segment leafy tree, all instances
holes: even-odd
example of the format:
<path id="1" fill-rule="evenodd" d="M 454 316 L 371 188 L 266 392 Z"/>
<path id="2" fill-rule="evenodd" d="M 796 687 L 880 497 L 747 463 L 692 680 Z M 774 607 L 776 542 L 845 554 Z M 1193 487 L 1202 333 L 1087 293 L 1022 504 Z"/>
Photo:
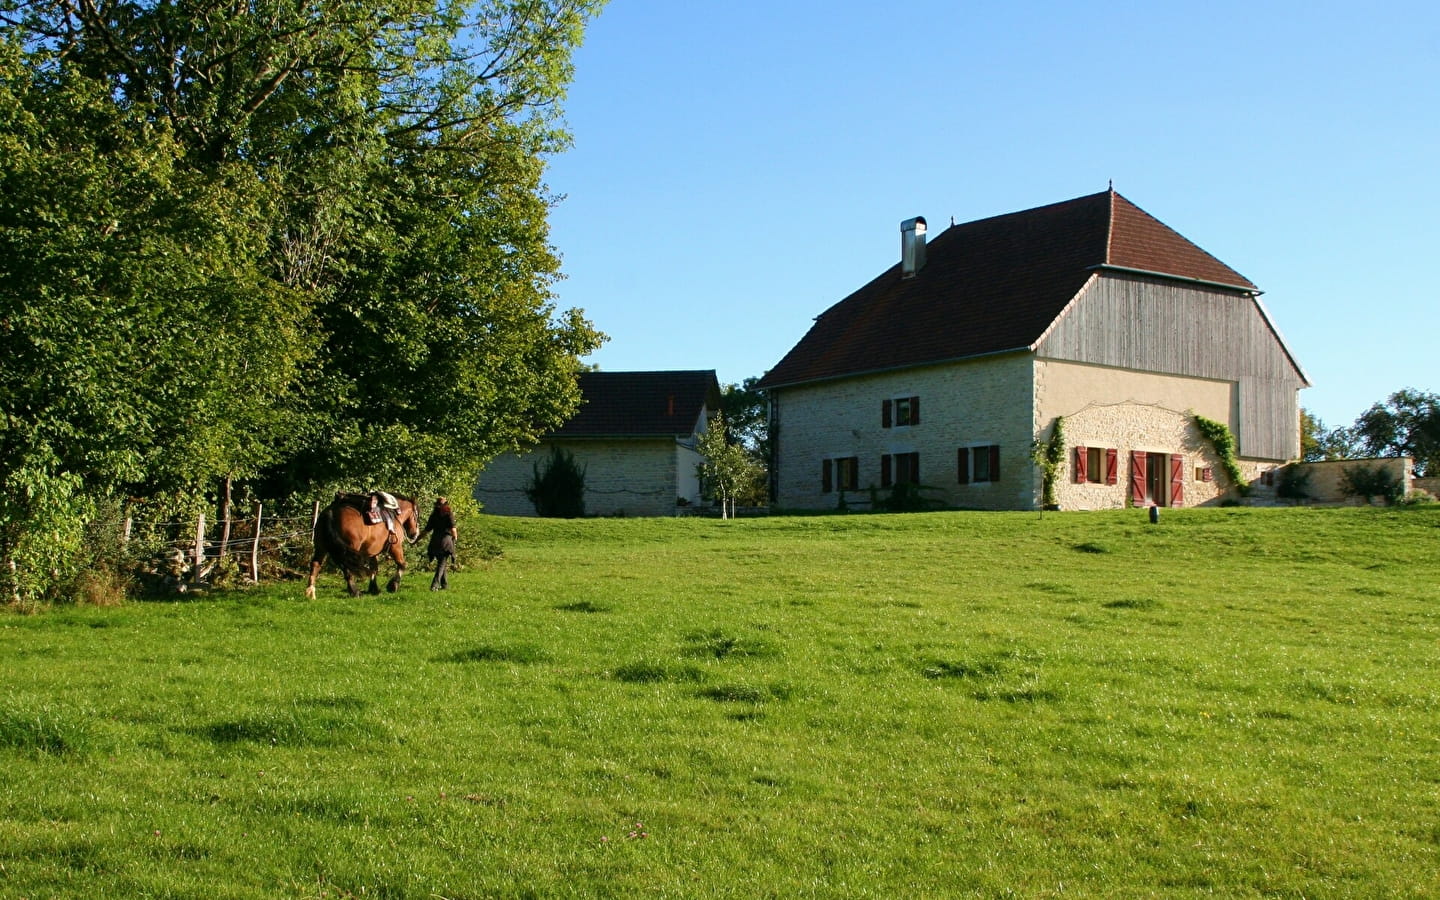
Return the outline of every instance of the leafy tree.
<path id="1" fill-rule="evenodd" d="M 1416 474 L 1423 477 L 1440 472 L 1440 395 L 1406 388 L 1394 393 L 1383 403 L 1376 403 L 1356 420 L 1352 433 L 1364 452 L 1373 456 L 1407 456 L 1413 458 Z"/>
<path id="2" fill-rule="evenodd" d="M 577 311 L 555 312 L 550 291 L 559 266 L 547 238 L 543 159 L 566 146 L 556 116 L 570 72 L 569 56 L 598 0 L 491 0 L 456 6 L 432 0 L 374 0 L 316 4 L 269 0 L 246 4 L 152 0 L 0 0 L 0 326 L 7 352 L 0 362 L 0 581 L 13 563 L 35 572 L 65 549 L 26 557 L 27 537 L 69 529 L 115 495 L 135 493 L 193 498 L 220 478 L 235 476 L 268 495 L 338 484 L 385 484 L 414 490 L 455 481 L 500 450 L 524 446 L 564 420 L 577 403 L 576 360 L 604 340 Z M 41 591 L 12 577 L 7 594 Z"/>
<path id="3" fill-rule="evenodd" d="M 770 451 L 769 424 L 769 400 L 765 394 L 754 387 L 760 377 L 748 377 L 740 384 L 730 384 L 722 387 L 721 411 L 731 440 L 743 446 L 762 462 L 768 460 Z"/>
<path id="4" fill-rule="evenodd" d="M 1309 462 L 1314 461 L 1335 460 L 1355 457 L 1360 453 L 1351 430 L 1342 426 L 1331 429 L 1327 429 L 1319 418 L 1302 408 L 1300 414 L 1302 460 Z"/>
<path id="5" fill-rule="evenodd" d="M 771 441 L 769 431 L 769 398 L 754 387 L 759 377 L 748 377 L 740 385 L 730 384 L 722 387 L 721 410 L 729 441 L 742 447 L 753 463 L 752 472 L 738 489 L 737 500 L 746 505 L 760 506 L 769 502 L 769 490 L 766 474 L 769 468 L 771 456 Z"/>

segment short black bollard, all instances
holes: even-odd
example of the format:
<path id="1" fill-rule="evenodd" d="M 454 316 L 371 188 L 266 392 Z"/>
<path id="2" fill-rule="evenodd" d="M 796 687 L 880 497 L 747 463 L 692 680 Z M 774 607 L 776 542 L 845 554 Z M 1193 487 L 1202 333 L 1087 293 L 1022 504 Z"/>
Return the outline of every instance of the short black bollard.
<path id="1" fill-rule="evenodd" d="M 1151 524 L 1158 524 L 1159 518 L 1159 510 L 1158 505 L 1153 505 L 1149 507 L 1149 520 Z"/>

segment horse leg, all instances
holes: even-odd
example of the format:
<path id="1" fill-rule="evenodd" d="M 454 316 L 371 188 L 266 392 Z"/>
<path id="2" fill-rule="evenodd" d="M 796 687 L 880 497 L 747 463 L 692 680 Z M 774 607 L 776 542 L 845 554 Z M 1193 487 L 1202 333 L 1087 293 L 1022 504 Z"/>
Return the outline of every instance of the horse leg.
<path id="1" fill-rule="evenodd" d="M 398 540 L 391 546 L 391 555 L 396 564 L 396 571 L 394 575 L 387 585 L 387 591 L 393 593 L 397 591 L 402 579 L 405 569 L 405 563 L 403 550 Z"/>
<path id="2" fill-rule="evenodd" d="M 312 558 L 305 594 L 306 599 L 312 600 L 316 598 L 316 582 L 318 574 L 322 566 L 325 554 L 317 552 Z"/>
<path id="3" fill-rule="evenodd" d="M 357 580 L 357 574 L 353 569 L 345 568 L 344 571 L 347 585 L 347 589 L 351 597 L 358 597 L 361 592 Z"/>

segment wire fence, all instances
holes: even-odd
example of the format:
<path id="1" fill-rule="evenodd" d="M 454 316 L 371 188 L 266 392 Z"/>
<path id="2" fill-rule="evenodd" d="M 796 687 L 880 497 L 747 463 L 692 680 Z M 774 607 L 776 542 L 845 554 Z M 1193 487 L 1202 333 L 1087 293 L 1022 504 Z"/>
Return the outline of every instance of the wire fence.
<path id="1" fill-rule="evenodd" d="M 245 516 L 221 513 L 212 520 L 202 513 L 191 520 L 151 519 L 144 504 L 132 504 L 121 520 L 91 523 L 91 543 L 98 548 L 112 547 L 119 558 L 133 561 L 139 573 L 157 578 L 160 587 L 181 589 L 197 586 L 223 578 L 258 583 L 263 580 L 292 577 L 309 561 L 313 546 L 313 532 L 321 504 L 316 500 L 309 514 L 266 515 L 263 503 L 255 502 Z"/>

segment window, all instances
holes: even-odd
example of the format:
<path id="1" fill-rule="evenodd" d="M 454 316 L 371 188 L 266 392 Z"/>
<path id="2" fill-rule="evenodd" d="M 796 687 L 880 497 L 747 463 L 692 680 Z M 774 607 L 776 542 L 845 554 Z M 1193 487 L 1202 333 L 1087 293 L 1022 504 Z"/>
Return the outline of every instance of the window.
<path id="1" fill-rule="evenodd" d="M 906 427 L 920 424 L 920 405 L 918 396 L 882 400 L 882 428 L 901 427 Z"/>
<path id="2" fill-rule="evenodd" d="M 1213 482 L 1213 469 L 1210 467 L 1196 467 L 1195 472 L 1195 480 L 1199 482 Z"/>
<path id="3" fill-rule="evenodd" d="M 957 454 L 957 481 L 962 484 L 994 482 L 1000 480 L 1000 449 L 998 445 L 978 445 L 959 448 Z"/>
<path id="4" fill-rule="evenodd" d="M 858 457 L 842 457 L 840 458 L 827 458 L 822 461 L 822 492 L 829 493 L 837 490 L 841 491 L 858 490 Z"/>
<path id="5" fill-rule="evenodd" d="M 919 456 L 918 452 L 881 455 L 881 487 L 887 488 L 897 484 L 913 483 L 918 484 L 920 480 L 919 469 Z"/>
<path id="6" fill-rule="evenodd" d="M 1118 483 L 1118 451 L 1113 448 L 1104 448 L 1075 446 L 1072 474 L 1074 483 L 1088 483 L 1113 485 Z"/>

